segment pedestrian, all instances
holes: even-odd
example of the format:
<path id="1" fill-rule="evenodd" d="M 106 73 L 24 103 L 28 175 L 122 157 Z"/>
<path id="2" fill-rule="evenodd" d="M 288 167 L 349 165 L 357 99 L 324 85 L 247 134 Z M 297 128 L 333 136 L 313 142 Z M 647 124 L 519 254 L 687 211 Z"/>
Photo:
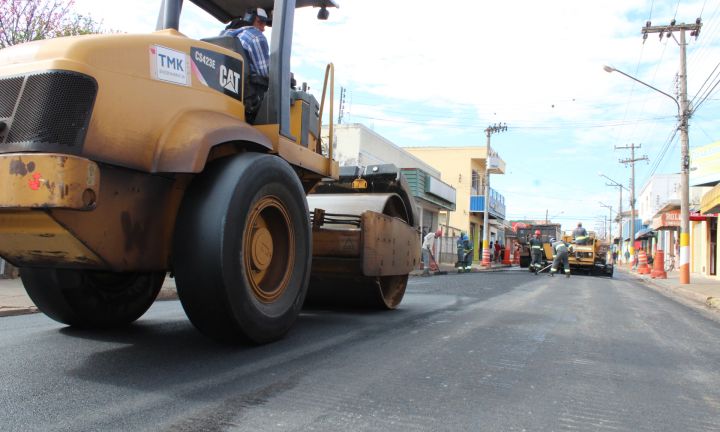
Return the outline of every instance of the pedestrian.
<path id="1" fill-rule="evenodd" d="M 473 247 L 473 242 L 466 234 L 463 239 L 464 259 L 464 270 L 467 272 L 471 271 L 472 267 L 472 257 L 474 248 Z"/>
<path id="2" fill-rule="evenodd" d="M 628 249 L 626 249 L 624 254 L 625 258 L 625 262 L 626 264 L 630 262 L 630 253 Z"/>
<path id="3" fill-rule="evenodd" d="M 237 37 L 248 57 L 249 63 L 249 75 L 245 86 L 243 100 L 245 107 L 246 122 L 253 123 L 261 105 L 269 85 L 269 66 L 270 62 L 268 41 L 264 35 L 265 27 L 271 24 L 267 12 L 261 8 L 247 10 L 242 19 L 233 20 L 221 34 Z"/>
<path id="4" fill-rule="evenodd" d="M 554 275 L 558 270 L 559 264 L 562 262 L 563 267 L 566 277 L 570 278 L 570 270 L 569 266 L 568 257 L 569 247 L 564 241 L 551 238 L 550 240 L 554 253 L 554 257 L 550 273 L 550 276 L 554 276 Z"/>
<path id="5" fill-rule="evenodd" d="M 615 264 L 616 264 L 617 259 L 618 255 L 617 246 L 618 245 L 614 244 L 612 246 L 612 263 Z"/>
<path id="6" fill-rule="evenodd" d="M 541 239 L 541 230 L 536 230 L 533 238 L 531 238 L 529 242 L 531 254 L 531 263 L 529 269 L 533 272 L 537 272 L 542 266 L 543 243 Z"/>
<path id="7" fill-rule="evenodd" d="M 423 276 L 428 276 L 431 274 L 429 272 L 431 264 L 430 260 L 433 255 L 432 252 L 434 245 L 435 239 L 441 237 L 442 233 L 441 229 L 439 229 L 435 232 L 431 232 L 426 235 L 423 242 L 421 250 L 422 255 L 423 267 Z"/>
<path id="8" fill-rule="evenodd" d="M 501 253 L 502 249 L 501 243 L 499 240 L 495 242 L 495 256 L 494 254 L 495 260 L 496 262 L 500 262 L 501 257 Z"/>
<path id="9" fill-rule="evenodd" d="M 495 254 L 494 243 L 492 240 L 489 244 L 489 259 L 491 263 L 492 261 L 493 263 Z"/>

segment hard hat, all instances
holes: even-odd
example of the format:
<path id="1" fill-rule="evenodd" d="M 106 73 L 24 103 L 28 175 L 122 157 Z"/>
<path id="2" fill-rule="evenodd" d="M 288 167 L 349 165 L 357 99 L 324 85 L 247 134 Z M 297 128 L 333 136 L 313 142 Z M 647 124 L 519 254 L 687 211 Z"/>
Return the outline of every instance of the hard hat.
<path id="1" fill-rule="evenodd" d="M 536 230 L 534 234 L 537 235 L 541 235 L 541 231 L 540 230 Z"/>

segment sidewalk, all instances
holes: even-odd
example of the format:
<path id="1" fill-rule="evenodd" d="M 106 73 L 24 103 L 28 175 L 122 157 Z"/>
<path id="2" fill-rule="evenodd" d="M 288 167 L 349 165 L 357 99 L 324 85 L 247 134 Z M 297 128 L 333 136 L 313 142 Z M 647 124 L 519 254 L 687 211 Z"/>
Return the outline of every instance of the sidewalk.
<path id="1" fill-rule="evenodd" d="M 37 309 L 26 293 L 20 278 L 10 279 L 6 279 L 0 278 L 0 317 L 7 316 L 19 315 L 37 312 Z M 174 278 L 166 277 L 165 281 L 156 300 L 168 300 L 177 298 L 177 295 Z"/>
<path id="2" fill-rule="evenodd" d="M 713 309 L 720 310 L 720 279 L 715 279 L 704 276 L 698 273 L 690 273 L 690 284 L 680 284 L 679 279 L 679 271 L 667 272 L 667 279 L 654 279 L 647 275 L 641 275 L 634 271 L 629 270 L 626 265 L 617 265 L 614 270 L 641 280 L 648 285 L 663 292 L 680 296 L 696 304 L 701 304 Z"/>

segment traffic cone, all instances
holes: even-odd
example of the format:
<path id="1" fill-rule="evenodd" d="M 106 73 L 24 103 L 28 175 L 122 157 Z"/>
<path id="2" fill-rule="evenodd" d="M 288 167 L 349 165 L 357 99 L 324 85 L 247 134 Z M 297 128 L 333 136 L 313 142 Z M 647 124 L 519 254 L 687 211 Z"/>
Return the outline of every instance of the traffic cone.
<path id="1" fill-rule="evenodd" d="M 482 260 L 481 265 L 484 267 L 489 267 L 491 266 L 490 257 L 490 250 L 487 248 L 483 248 L 482 255 Z"/>
<path id="2" fill-rule="evenodd" d="M 647 256 L 644 250 L 645 249 L 640 249 L 638 253 L 638 264 L 637 273 L 640 274 L 650 274 L 651 272 L 650 268 L 649 268 L 647 260 Z"/>
<path id="3" fill-rule="evenodd" d="M 511 245 L 507 243 L 503 258 L 502 264 L 510 266 L 512 263 L 510 256 L 511 254 Z"/>
<path id="4" fill-rule="evenodd" d="M 667 279 L 667 274 L 664 269 L 664 252 L 659 249 L 656 252 L 654 260 L 653 267 L 651 274 L 651 278 Z"/>

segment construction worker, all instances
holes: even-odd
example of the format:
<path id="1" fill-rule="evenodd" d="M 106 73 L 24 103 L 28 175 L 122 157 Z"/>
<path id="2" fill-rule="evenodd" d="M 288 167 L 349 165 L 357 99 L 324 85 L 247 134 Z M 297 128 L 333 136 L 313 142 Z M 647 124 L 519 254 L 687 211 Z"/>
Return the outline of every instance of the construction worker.
<path id="1" fill-rule="evenodd" d="M 540 230 L 536 230 L 533 238 L 531 238 L 529 242 L 531 255 L 531 263 L 529 269 L 532 272 L 537 272 L 542 266 L 543 243 L 541 239 L 541 234 Z"/>
<path id="2" fill-rule="evenodd" d="M 465 232 L 461 232 L 457 242 L 457 253 L 458 261 L 456 265 L 458 272 L 467 271 L 471 271 L 471 257 L 473 248 L 469 238 Z"/>
<path id="3" fill-rule="evenodd" d="M 440 238 L 442 235 L 441 229 L 439 229 L 435 232 L 431 232 L 426 235 L 423 242 L 421 251 L 422 255 L 423 267 L 424 269 L 422 275 L 424 276 L 428 276 L 431 274 L 429 272 L 431 264 L 430 261 L 432 254 L 432 250 L 434 246 L 434 242 L 436 238 Z"/>
<path id="4" fill-rule="evenodd" d="M 577 227 L 573 232 L 573 236 L 575 244 L 580 245 L 585 245 L 587 241 L 588 237 L 588 235 L 586 229 L 582 227 L 582 223 L 578 221 Z"/>
<path id="5" fill-rule="evenodd" d="M 569 278 L 570 276 L 570 271 L 568 259 L 569 247 L 564 241 L 551 238 L 550 241 L 554 253 L 554 257 L 550 273 L 550 276 L 554 276 L 557 271 L 559 265 L 562 260 L 562 263 L 565 275 Z"/>

